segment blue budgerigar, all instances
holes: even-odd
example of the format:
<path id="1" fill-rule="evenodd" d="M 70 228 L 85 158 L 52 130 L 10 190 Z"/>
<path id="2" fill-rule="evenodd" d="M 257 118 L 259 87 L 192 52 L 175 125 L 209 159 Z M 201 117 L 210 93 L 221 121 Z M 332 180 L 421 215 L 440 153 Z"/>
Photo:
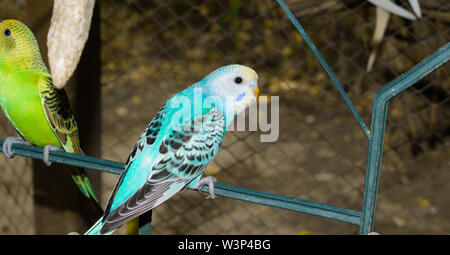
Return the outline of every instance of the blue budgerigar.
<path id="1" fill-rule="evenodd" d="M 136 217 L 156 207 L 186 187 L 199 189 L 205 184 L 209 186 L 210 194 L 208 198 L 215 198 L 214 191 L 214 177 L 201 178 L 207 165 L 216 155 L 222 142 L 224 134 L 236 115 L 244 111 L 249 105 L 257 100 L 258 96 L 257 73 L 250 68 L 242 65 L 227 65 L 214 71 L 200 81 L 194 84 L 170 98 L 161 108 L 135 145 L 131 152 L 126 163 L 125 169 L 114 188 L 104 214 L 85 234 L 110 234 L 122 225 Z"/>

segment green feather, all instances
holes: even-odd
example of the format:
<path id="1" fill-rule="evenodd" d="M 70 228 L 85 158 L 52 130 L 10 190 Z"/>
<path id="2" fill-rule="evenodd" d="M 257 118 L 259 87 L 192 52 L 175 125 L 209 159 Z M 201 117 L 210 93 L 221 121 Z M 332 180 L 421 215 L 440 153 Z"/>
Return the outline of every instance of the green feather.
<path id="1" fill-rule="evenodd" d="M 6 20 L 1 23 L 0 32 L 10 28 L 11 34 L 10 38 L 0 34 L 0 105 L 6 116 L 21 136 L 30 143 L 37 146 L 53 145 L 67 152 L 81 154 L 77 123 L 71 110 L 67 96 L 63 89 L 59 90 L 52 84 L 51 76 L 42 60 L 37 43 L 31 31 L 21 21 L 11 20 Z M 84 195 L 92 200 L 101 211 L 101 207 L 92 187 L 83 169 L 71 167 L 73 179 Z"/>

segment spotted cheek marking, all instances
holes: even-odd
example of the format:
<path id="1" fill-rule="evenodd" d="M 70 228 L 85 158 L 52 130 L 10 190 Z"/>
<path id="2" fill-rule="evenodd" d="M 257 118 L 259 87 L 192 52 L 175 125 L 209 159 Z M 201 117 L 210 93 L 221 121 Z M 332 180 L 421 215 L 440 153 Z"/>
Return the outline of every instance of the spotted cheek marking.
<path id="1" fill-rule="evenodd" d="M 239 102 L 245 97 L 246 93 L 244 92 L 240 94 L 239 94 L 236 99 L 236 100 L 234 101 Z"/>

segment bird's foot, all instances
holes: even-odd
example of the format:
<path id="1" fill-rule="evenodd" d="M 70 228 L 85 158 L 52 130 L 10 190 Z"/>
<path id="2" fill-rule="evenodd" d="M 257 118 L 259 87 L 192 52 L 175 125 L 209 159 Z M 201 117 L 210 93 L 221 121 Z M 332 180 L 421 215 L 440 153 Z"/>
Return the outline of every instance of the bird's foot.
<path id="1" fill-rule="evenodd" d="M 201 189 L 205 184 L 208 185 L 209 189 L 209 191 L 210 195 L 205 198 L 208 199 L 215 199 L 216 197 L 215 193 L 214 192 L 214 183 L 216 180 L 217 179 L 211 176 L 201 178 L 196 188 L 197 190 L 201 190 Z"/>
<path id="2" fill-rule="evenodd" d="M 24 139 L 20 137 L 7 137 L 4 142 L 2 147 L 2 151 L 4 155 L 8 158 L 13 158 L 15 155 L 12 150 L 12 145 L 14 144 L 21 143 L 19 144 L 24 143 Z"/>
<path id="3" fill-rule="evenodd" d="M 49 155 L 50 151 L 58 151 L 61 149 L 57 147 L 52 145 L 45 145 L 43 149 L 43 161 L 47 166 L 51 166 L 52 162 L 49 161 Z"/>

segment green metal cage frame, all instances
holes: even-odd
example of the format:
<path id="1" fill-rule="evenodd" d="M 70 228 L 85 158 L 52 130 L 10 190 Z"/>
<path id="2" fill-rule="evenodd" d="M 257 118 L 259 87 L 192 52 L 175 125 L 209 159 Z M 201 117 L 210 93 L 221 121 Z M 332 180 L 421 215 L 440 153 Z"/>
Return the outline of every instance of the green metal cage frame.
<path id="1" fill-rule="evenodd" d="M 376 207 L 376 202 L 382 162 L 384 138 L 387 116 L 388 105 L 391 99 L 408 88 L 445 63 L 450 59 L 450 43 L 446 44 L 399 77 L 389 83 L 379 90 L 373 100 L 372 109 L 371 126 L 369 131 L 353 104 L 326 62 L 296 18 L 282 0 L 277 0 L 277 2 L 285 12 L 292 23 L 320 62 L 352 113 L 369 141 L 363 197 L 361 210 L 357 211 L 331 205 L 279 195 L 220 183 L 215 184 L 215 194 L 220 196 L 273 207 L 319 216 L 360 226 L 359 233 L 366 234 L 373 232 Z M 53 162 L 116 174 L 121 174 L 124 168 L 123 163 L 59 151 L 51 151 L 48 159 Z M 21 144 L 14 144 L 12 150 L 16 155 L 43 160 L 43 148 Z M 139 216 L 139 234 L 151 234 L 151 211 Z M 200 190 L 204 192 L 210 192 L 206 185 Z M 0 151 L 4 141 L 0 140 Z"/>

